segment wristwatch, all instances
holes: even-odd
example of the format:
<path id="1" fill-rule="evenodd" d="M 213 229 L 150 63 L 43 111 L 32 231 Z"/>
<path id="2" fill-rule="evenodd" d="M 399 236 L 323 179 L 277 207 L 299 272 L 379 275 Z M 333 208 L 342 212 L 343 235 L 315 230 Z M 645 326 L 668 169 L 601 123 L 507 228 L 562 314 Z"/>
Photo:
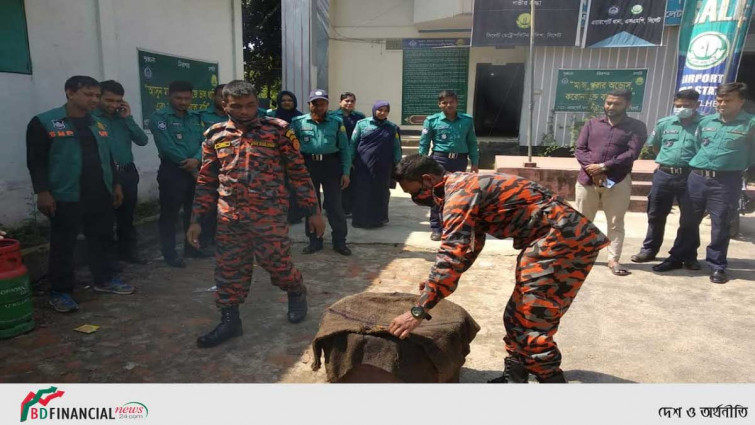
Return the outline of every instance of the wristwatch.
<path id="1" fill-rule="evenodd" d="M 417 319 L 422 319 L 431 320 L 432 318 L 423 307 L 419 306 L 415 306 L 411 308 L 410 312 L 413 317 Z"/>
<path id="2" fill-rule="evenodd" d="M 601 168 L 602 171 L 605 172 L 608 170 L 608 169 L 605 164 L 606 163 L 602 163 L 600 164 L 599 164 Z"/>

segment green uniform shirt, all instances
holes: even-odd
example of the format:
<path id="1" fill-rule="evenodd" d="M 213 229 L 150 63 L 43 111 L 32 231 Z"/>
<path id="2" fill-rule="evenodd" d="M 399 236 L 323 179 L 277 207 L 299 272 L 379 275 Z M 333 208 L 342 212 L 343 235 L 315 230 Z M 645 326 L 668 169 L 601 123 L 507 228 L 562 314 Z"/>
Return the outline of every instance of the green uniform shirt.
<path id="1" fill-rule="evenodd" d="M 352 158 L 356 157 L 357 153 L 357 147 L 359 143 L 360 137 L 367 134 L 381 127 L 386 126 L 390 127 L 393 134 L 393 162 L 398 163 L 402 157 L 402 151 L 399 127 L 391 121 L 386 120 L 381 122 L 373 118 L 366 118 L 357 122 L 351 139 L 352 153 Z"/>
<path id="2" fill-rule="evenodd" d="M 724 124 L 718 113 L 704 117 L 698 125 L 696 135 L 697 153 L 690 162 L 691 167 L 699 169 L 725 171 L 743 171 L 755 162 L 755 116 L 743 111 L 733 120 Z"/>
<path id="3" fill-rule="evenodd" d="M 699 123 L 702 118 L 699 114 L 695 114 L 687 125 L 683 126 L 679 118 L 675 115 L 663 118 L 658 121 L 653 131 L 648 138 L 646 144 L 660 149 L 656 157 L 655 162 L 664 166 L 678 168 L 689 166 L 689 161 L 695 156 L 697 149 L 695 132 Z"/>
<path id="4" fill-rule="evenodd" d="M 132 116 L 123 118 L 119 115 L 110 116 L 100 109 L 98 109 L 92 114 L 107 126 L 112 145 L 111 150 L 113 159 L 118 166 L 122 166 L 130 164 L 134 162 L 131 144 L 132 142 L 139 146 L 145 146 L 148 142 L 148 137 L 138 124 L 134 120 Z"/>
<path id="5" fill-rule="evenodd" d="M 452 121 L 447 118 L 443 112 L 439 112 L 426 118 L 424 122 L 419 144 L 419 153 L 427 156 L 430 152 L 432 140 L 432 152 L 460 153 L 468 153 L 469 158 L 473 166 L 479 166 L 479 155 L 477 139 L 475 134 L 473 118 L 469 114 L 457 113 L 456 119 Z"/>
<path id="6" fill-rule="evenodd" d="M 200 160 L 202 156 L 201 145 L 204 140 L 203 133 L 205 129 L 202 123 L 199 113 L 188 110 L 183 117 L 179 117 L 171 106 L 167 106 L 163 109 L 155 112 L 150 117 L 149 128 L 154 137 L 159 156 L 172 162 L 179 164 L 186 159 L 193 158 Z"/>
<path id="7" fill-rule="evenodd" d="M 293 118 L 291 126 L 300 142 L 300 149 L 302 153 L 311 154 L 329 154 L 338 152 L 340 153 L 343 170 L 343 175 L 349 175 L 352 162 L 350 145 L 346 135 L 346 131 L 342 121 L 332 114 L 326 114 L 324 121 L 318 123 L 312 119 L 311 114 L 308 114 Z"/>
<path id="8" fill-rule="evenodd" d="M 222 122 L 226 122 L 229 118 L 225 113 L 222 115 L 218 114 L 214 105 L 212 105 L 206 109 L 199 112 L 201 119 L 205 129 L 206 129 L 217 123 Z"/>

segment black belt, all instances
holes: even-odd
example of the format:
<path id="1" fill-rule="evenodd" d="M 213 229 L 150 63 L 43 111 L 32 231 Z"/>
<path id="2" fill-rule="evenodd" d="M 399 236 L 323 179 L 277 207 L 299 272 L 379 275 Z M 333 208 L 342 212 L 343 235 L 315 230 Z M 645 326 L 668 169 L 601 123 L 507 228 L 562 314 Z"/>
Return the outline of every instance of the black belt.
<path id="1" fill-rule="evenodd" d="M 675 175 L 679 175 L 686 174 L 690 172 L 690 168 L 688 167 L 675 167 L 659 166 L 659 169 L 669 174 Z"/>
<path id="2" fill-rule="evenodd" d="M 136 169 L 134 162 L 123 165 L 116 165 L 116 168 L 118 172 L 122 172 L 134 170 Z"/>
<path id="3" fill-rule="evenodd" d="M 340 156 L 338 152 L 334 153 L 322 154 L 312 154 L 304 153 L 302 154 L 305 159 L 309 159 L 313 161 L 322 161 L 329 158 L 334 157 L 338 157 Z"/>
<path id="4" fill-rule="evenodd" d="M 691 171 L 704 177 L 712 178 L 719 177 L 725 177 L 730 176 L 741 175 L 742 171 L 728 171 L 712 170 L 694 169 Z"/>
<path id="5" fill-rule="evenodd" d="M 462 158 L 466 158 L 468 154 L 466 153 L 462 153 L 442 152 L 437 152 L 433 151 L 431 155 L 436 156 L 446 157 L 450 159 Z"/>

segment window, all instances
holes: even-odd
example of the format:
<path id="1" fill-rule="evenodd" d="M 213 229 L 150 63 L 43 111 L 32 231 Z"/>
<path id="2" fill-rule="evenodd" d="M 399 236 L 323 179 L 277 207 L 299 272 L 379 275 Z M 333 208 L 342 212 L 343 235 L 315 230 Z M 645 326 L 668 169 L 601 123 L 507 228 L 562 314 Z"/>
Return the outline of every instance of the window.
<path id="1" fill-rule="evenodd" d="M 24 5 L 24 0 L 2 0 L 2 13 L 0 13 L 0 72 L 31 74 L 32 72 L 28 41 L 28 37 Z"/>

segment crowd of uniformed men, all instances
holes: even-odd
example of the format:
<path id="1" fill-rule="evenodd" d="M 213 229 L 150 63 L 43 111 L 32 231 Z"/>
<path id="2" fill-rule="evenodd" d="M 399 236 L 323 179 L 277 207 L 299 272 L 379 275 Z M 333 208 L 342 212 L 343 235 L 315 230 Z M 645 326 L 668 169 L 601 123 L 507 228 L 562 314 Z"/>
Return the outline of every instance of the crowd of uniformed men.
<path id="1" fill-rule="evenodd" d="M 398 182 L 417 204 L 431 207 L 431 240 L 442 241 L 438 256 L 415 307 L 393 321 L 389 331 L 402 339 L 429 316 L 428 310 L 455 290 L 460 275 L 470 267 L 484 245 L 485 234 L 514 238 L 515 247 L 522 250 L 517 263 L 516 288 L 503 317 L 507 329 L 505 373 L 497 382 L 526 382 L 529 373 L 542 382 L 564 382 L 560 355 L 552 336 L 603 246 L 609 246 L 608 266 L 617 277 L 630 273 L 620 265 L 625 215 L 630 201 L 632 165 L 646 143 L 655 150 L 657 164 L 648 204 L 648 232 L 641 251 L 632 257 L 633 262 L 653 261 L 660 250 L 666 218 L 675 199 L 681 211 L 679 232 L 669 257 L 652 268 L 660 273 L 680 267 L 698 270 L 699 225 L 706 211 L 711 215 L 712 235 L 706 258 L 714 283 L 725 283 L 730 222 L 735 212 L 743 171 L 755 162 L 755 118 L 743 110 L 747 87 L 741 83 L 722 84 L 717 92 L 718 113 L 703 117 L 697 114 L 699 94 L 691 89 L 678 92 L 674 99 L 674 115 L 660 120 L 648 138 L 642 122 L 627 116 L 632 94 L 626 90 L 613 91 L 605 97 L 604 116 L 590 119 L 580 132 L 575 155 L 580 165 L 574 209 L 538 183 L 510 175 L 479 176 L 479 154 L 472 116 L 457 111 L 457 94 L 444 90 L 438 96 L 439 113 L 426 117 L 420 137 L 419 154 L 402 158 L 399 126 L 388 120 L 389 102 L 375 102 L 370 118 L 355 110 L 356 96 L 348 91 L 340 96 L 340 108 L 331 112 L 328 93 L 318 88 L 309 94 L 307 115 L 299 111 L 294 93 L 282 90 L 275 109 L 260 108 L 254 86 L 241 80 L 215 87 L 214 102 L 206 111 L 191 110 L 193 88 L 189 82 L 173 81 L 168 88 L 168 105 L 148 118 L 160 159 L 158 174 L 160 213 L 158 225 L 163 260 L 172 267 L 186 267 L 183 258 L 215 256 L 216 303 L 221 311 L 221 324 L 197 340 L 199 347 L 211 347 L 242 334 L 238 308 L 248 294 L 254 261 L 270 273 L 272 283 L 288 293 L 288 320 L 295 324 L 307 315 L 306 289 L 300 271 L 291 263 L 289 225 L 304 220 L 309 242 L 303 253 L 310 254 L 323 249 L 323 208 L 330 224 L 333 250 L 348 256 L 346 219 L 351 215 L 353 227 L 376 228 L 388 223 L 389 190 Z M 141 265 L 146 262 L 139 252 L 133 223 L 139 177 L 130 148 L 147 145 L 148 137 L 133 118 L 121 84 L 76 75 L 65 82 L 66 104 L 33 117 L 27 128 L 27 159 L 38 207 L 51 221 L 49 266 L 50 304 L 59 312 L 75 311 L 73 248 L 80 230 L 84 230 L 94 291 L 128 295 L 135 289 L 116 277 L 110 252 L 115 245 L 120 259 Z M 590 223 L 602 203 L 608 222 L 607 238 Z M 184 233 L 183 256 L 176 251 L 175 227 L 181 210 Z"/>

